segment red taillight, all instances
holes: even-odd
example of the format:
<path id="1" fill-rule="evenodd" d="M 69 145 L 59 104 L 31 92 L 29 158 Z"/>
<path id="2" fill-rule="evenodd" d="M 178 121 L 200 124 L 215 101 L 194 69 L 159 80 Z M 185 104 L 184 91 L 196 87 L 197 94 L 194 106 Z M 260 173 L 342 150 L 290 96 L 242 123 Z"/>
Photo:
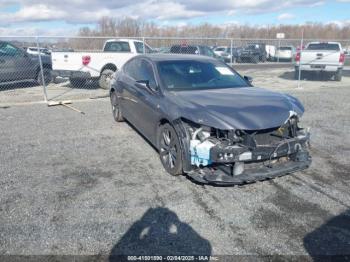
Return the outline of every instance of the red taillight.
<path id="1" fill-rule="evenodd" d="M 89 64 L 91 60 L 91 57 L 89 56 L 82 56 L 82 64 L 85 66 Z"/>
<path id="2" fill-rule="evenodd" d="M 299 51 L 296 55 L 295 60 L 296 62 L 300 62 L 300 57 L 301 55 Z"/>
<path id="3" fill-rule="evenodd" d="M 339 63 L 344 63 L 345 61 L 345 54 L 343 53 L 341 53 L 339 59 Z"/>

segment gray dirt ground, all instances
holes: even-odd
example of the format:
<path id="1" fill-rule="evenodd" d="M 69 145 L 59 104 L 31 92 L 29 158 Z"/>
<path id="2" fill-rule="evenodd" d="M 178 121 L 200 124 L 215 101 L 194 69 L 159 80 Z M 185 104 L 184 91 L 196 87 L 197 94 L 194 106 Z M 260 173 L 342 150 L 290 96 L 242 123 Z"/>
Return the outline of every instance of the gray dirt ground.
<path id="1" fill-rule="evenodd" d="M 85 116 L 64 107 L 47 107 L 41 104 L 14 106 L 0 108 L 0 215 L 0 254 L 117 254 L 122 253 L 150 255 L 156 251 L 169 254 L 228 254 L 293 255 L 350 254 L 350 116 L 350 75 L 345 76 L 341 83 L 330 81 L 302 81 L 302 89 L 296 89 L 296 82 L 290 79 L 292 75 L 284 69 L 246 70 L 240 73 L 253 76 L 255 85 L 290 93 L 298 97 L 305 105 L 306 113 L 303 119 L 304 126 L 311 126 L 313 164 L 309 170 L 269 181 L 238 187 L 217 187 L 196 185 L 185 177 L 170 177 L 162 168 L 156 151 L 127 123 L 115 123 L 112 118 L 108 99 L 90 100 L 74 103 L 74 106 L 84 111 Z"/>

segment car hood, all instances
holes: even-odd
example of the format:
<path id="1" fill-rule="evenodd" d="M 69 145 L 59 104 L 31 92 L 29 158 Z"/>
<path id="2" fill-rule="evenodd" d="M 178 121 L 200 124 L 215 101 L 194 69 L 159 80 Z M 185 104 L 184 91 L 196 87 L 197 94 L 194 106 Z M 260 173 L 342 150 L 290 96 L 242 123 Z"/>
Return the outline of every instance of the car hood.
<path id="1" fill-rule="evenodd" d="M 178 113 L 178 117 L 182 117 L 190 120 L 194 122 L 220 129 L 260 130 L 277 127 L 283 124 L 293 115 L 301 116 L 304 111 L 302 104 L 295 98 L 285 94 L 269 91 L 261 88 L 251 87 L 246 87 L 242 88 L 230 88 L 211 90 L 184 91 L 170 92 L 170 98 L 172 103 L 176 105 L 177 110 L 173 110 Z"/>

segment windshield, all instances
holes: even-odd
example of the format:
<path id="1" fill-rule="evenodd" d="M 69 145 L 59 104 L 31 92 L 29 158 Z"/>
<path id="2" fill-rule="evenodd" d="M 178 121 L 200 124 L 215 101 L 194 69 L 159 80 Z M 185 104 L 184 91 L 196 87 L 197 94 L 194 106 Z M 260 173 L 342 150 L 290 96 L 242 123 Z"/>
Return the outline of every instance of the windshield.
<path id="1" fill-rule="evenodd" d="M 306 49 L 307 50 L 327 50 L 340 51 L 339 45 L 334 43 L 312 43 L 311 45 L 310 43 Z"/>
<path id="2" fill-rule="evenodd" d="M 249 47 L 248 45 L 246 49 L 252 50 L 259 49 L 259 46 L 257 45 L 249 45 Z"/>
<path id="3" fill-rule="evenodd" d="M 180 90 L 216 89 L 225 88 L 245 87 L 249 86 L 245 80 L 230 68 L 223 63 L 214 61 L 204 61 L 206 62 L 189 60 L 177 60 L 175 61 L 164 61 L 158 63 L 158 69 L 161 80 L 166 88 L 173 91 Z"/>

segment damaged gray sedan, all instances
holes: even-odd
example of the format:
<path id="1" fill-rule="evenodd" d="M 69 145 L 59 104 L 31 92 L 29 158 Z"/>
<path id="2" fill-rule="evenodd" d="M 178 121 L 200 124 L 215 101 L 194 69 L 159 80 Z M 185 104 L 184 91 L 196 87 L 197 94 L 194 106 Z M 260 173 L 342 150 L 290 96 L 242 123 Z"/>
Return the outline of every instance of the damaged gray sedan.
<path id="1" fill-rule="evenodd" d="M 128 120 L 159 152 L 161 162 L 168 173 L 172 175 L 186 174 L 201 183 L 223 185 L 244 184 L 273 178 L 308 168 L 311 163 L 311 158 L 308 151 L 310 135 L 308 131 L 300 127 L 299 121 L 304 111 L 302 104 L 295 98 L 289 95 L 270 91 L 252 86 L 251 78 L 242 76 L 222 62 L 208 57 L 181 55 L 152 54 L 132 58 L 118 72 L 110 91 L 113 116 L 116 121 Z"/>

